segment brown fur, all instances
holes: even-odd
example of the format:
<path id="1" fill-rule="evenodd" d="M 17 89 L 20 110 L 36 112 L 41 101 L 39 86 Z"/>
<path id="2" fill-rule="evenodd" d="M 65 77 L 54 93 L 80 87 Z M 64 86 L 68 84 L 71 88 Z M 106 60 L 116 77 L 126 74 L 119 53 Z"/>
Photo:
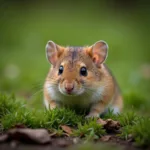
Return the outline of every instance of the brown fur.
<path id="1" fill-rule="evenodd" d="M 78 92 L 84 89 L 85 91 L 84 92 L 88 94 L 92 97 L 91 100 L 87 101 L 87 107 L 91 106 L 90 107 L 90 111 L 87 117 L 96 117 L 103 112 L 104 112 L 108 105 L 110 104 L 114 107 L 118 108 L 121 112 L 123 105 L 122 96 L 121 96 L 119 88 L 114 78 L 107 67 L 107 66 L 102 63 L 96 63 L 104 61 L 103 54 L 105 51 L 103 53 L 97 54 L 97 50 L 93 55 L 92 47 L 68 47 L 64 48 L 59 46 L 59 48 L 57 47 L 56 55 L 57 61 L 54 66 L 53 63 L 46 79 L 44 86 L 44 99 L 49 106 L 50 109 L 67 105 L 74 105 L 74 101 L 80 106 L 80 102 L 78 102 L 78 99 L 80 99 L 82 94 L 78 96 Z M 64 86 L 69 87 L 74 87 L 74 90 L 72 94 L 74 97 L 70 96 L 66 96 L 61 93 L 60 89 L 64 90 Z M 80 68 L 84 66 L 86 67 L 88 71 L 88 75 L 86 77 L 82 76 L 79 74 L 80 70 Z M 59 75 L 58 76 L 58 71 L 61 64 L 64 68 L 63 74 Z M 100 97 L 95 97 L 101 93 L 97 92 L 98 89 L 102 90 Z M 69 100 L 65 103 L 65 98 Z M 95 96 L 94 98 L 94 94 L 98 94 Z M 99 48 L 99 45 L 96 46 Z M 73 104 L 69 104 L 69 103 L 73 103 Z M 104 43 L 99 43 L 102 44 Z M 101 45 L 104 46 L 106 45 Z M 55 50 L 54 53 L 55 55 Z M 51 59 L 53 58 L 48 58 Z M 64 102 L 63 100 L 64 97 Z M 91 98 L 86 98 L 89 99 Z M 85 102 L 86 104 L 86 99 Z"/>

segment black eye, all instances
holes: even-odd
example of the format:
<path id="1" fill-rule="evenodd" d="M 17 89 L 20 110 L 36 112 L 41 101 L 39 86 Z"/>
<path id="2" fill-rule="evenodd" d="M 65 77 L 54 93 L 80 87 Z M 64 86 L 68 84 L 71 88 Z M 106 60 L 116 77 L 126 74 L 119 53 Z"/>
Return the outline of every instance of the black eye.
<path id="1" fill-rule="evenodd" d="M 59 69 L 58 75 L 59 73 L 59 75 L 63 73 L 63 66 L 60 66 Z"/>
<path id="2" fill-rule="evenodd" d="M 81 75 L 83 76 L 87 76 L 87 71 L 86 67 L 81 67 L 80 72 Z"/>

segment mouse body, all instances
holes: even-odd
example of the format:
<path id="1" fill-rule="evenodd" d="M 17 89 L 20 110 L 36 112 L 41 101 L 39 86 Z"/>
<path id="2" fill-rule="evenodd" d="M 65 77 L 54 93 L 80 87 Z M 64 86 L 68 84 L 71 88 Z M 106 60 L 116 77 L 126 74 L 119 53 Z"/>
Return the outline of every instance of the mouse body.
<path id="1" fill-rule="evenodd" d="M 52 109 L 64 107 L 68 107 L 73 108 L 78 107 L 82 109 L 90 109 L 86 117 L 99 117 L 99 115 L 105 112 L 110 107 L 113 111 L 114 114 L 120 113 L 123 107 L 123 100 L 117 83 L 111 72 L 108 68 L 104 63 L 107 57 L 108 51 L 108 46 L 106 42 L 102 41 L 97 41 L 94 45 L 90 46 L 78 47 L 68 46 L 66 47 L 60 46 L 52 41 L 48 41 L 46 48 L 46 55 L 48 60 L 51 65 L 50 69 L 45 81 L 44 86 L 44 102 L 47 109 Z"/>

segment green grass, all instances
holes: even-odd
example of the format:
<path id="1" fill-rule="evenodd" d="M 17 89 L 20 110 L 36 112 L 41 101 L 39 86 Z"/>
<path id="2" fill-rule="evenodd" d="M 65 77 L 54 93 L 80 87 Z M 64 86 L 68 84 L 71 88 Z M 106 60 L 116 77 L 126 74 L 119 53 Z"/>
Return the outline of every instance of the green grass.
<path id="1" fill-rule="evenodd" d="M 60 109 L 56 109 L 51 111 L 32 109 L 25 104 L 25 102 L 23 102 L 17 101 L 13 95 L 9 97 L 3 94 L 0 94 L 0 105 L 1 113 L 0 117 L 1 131 L 5 131 L 19 124 L 25 125 L 26 127 L 33 128 L 45 128 L 51 131 L 57 131 L 57 135 L 62 136 L 62 130 L 60 126 L 61 125 L 67 125 L 74 128 L 72 136 L 74 136 L 81 137 L 85 139 L 85 141 L 89 141 L 99 139 L 99 138 L 107 133 L 103 127 L 99 124 L 97 124 L 96 119 L 85 119 L 84 116 L 77 115 L 73 110 L 66 109 L 64 108 Z M 132 135 L 135 141 L 138 146 L 149 146 L 150 140 L 149 141 L 150 134 L 149 130 L 150 122 L 150 118 L 146 117 L 142 117 L 136 114 L 132 111 L 129 112 L 116 115 L 113 115 L 111 110 L 110 112 L 104 117 L 104 119 L 111 118 L 120 122 L 121 126 L 121 134 L 117 135 L 119 136 L 125 140 L 126 140 L 131 137 L 128 135 Z"/>
<path id="2" fill-rule="evenodd" d="M 136 116 L 138 115 L 134 113 L 136 112 L 131 111 L 129 112 L 127 112 L 120 115 L 118 115 L 118 119 L 121 125 L 121 126 L 125 127 L 123 126 L 133 125 L 138 121 L 140 117 L 138 116 Z"/>
<path id="3" fill-rule="evenodd" d="M 137 144 L 137 145 L 141 145 L 145 146 L 149 145 L 150 141 L 150 129 L 149 131 L 150 123 L 150 118 L 144 118 L 140 120 L 139 121 L 134 127 L 133 125 L 132 133 L 134 137 Z"/>
<path id="4" fill-rule="evenodd" d="M 103 128 L 100 124 L 97 124 L 96 119 L 92 120 L 94 119 L 90 119 L 88 120 L 84 120 L 86 121 L 82 124 L 83 123 L 79 122 L 77 127 L 78 129 L 74 131 L 74 135 L 80 137 L 84 137 L 88 140 L 95 139 L 97 139 L 106 134 L 105 130 Z"/>
<path id="5" fill-rule="evenodd" d="M 62 124 L 68 125 L 73 127 L 77 125 L 79 121 L 80 123 L 82 119 L 82 116 L 79 116 L 74 113 L 76 112 L 71 111 L 68 109 L 57 109 L 52 111 L 40 110 L 31 109 L 27 107 L 25 107 L 25 104 L 19 103 L 14 100 L 12 102 L 12 99 L 7 97 L 3 95 L 1 95 L 0 100 L 3 103 L 0 103 L 0 108 L 3 108 L 3 115 L 1 115 L 1 119 L 0 119 L 3 126 L 3 130 L 6 130 L 16 125 L 17 124 L 23 124 L 28 127 L 33 128 L 45 128 L 49 129 L 53 128 L 58 129 L 60 125 L 64 125 Z M 5 105 L 5 107 L 3 107 L 4 105 L 2 104 L 7 104 L 8 102 L 8 105 Z M 3 98 L 4 97 L 6 98 Z"/>
<path id="6" fill-rule="evenodd" d="M 1 94 L 0 92 L 0 119 L 5 116 L 5 115 L 10 114 L 14 112 L 19 109 L 22 109 L 25 105 L 24 106 L 25 102 L 23 103 L 20 102 L 22 101 L 16 101 L 14 94 L 13 94 L 10 96 L 9 97 L 4 94 Z"/>
<path id="7" fill-rule="evenodd" d="M 135 143 L 138 146 L 150 146 L 149 144 L 150 142 L 150 138 L 149 140 L 150 134 L 149 128 L 150 124 L 150 118 L 146 117 L 139 117 L 139 119 L 134 122 L 135 123 L 131 125 L 127 125 L 123 127 L 122 126 L 121 134 L 119 136 L 124 139 L 126 140 L 132 137 L 134 137 Z"/>

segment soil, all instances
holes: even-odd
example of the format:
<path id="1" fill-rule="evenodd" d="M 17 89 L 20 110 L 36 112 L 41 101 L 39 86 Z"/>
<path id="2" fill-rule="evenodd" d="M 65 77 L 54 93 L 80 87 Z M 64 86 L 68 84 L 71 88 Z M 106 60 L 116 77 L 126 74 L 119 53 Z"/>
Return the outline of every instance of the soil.
<path id="1" fill-rule="evenodd" d="M 13 140 L 8 142 L 4 142 L 0 144 L 0 150 L 15 150 L 13 149 L 20 150 L 35 150 L 33 149 L 40 150 L 51 150 L 55 149 L 56 150 L 73 149 L 77 149 L 78 146 L 83 142 L 82 140 L 78 138 L 68 137 L 53 137 L 50 139 L 50 143 L 46 144 L 35 144 L 22 142 Z M 107 145 L 119 147 L 119 149 L 128 150 L 144 150 L 147 148 L 140 148 L 135 146 L 133 141 L 132 140 L 128 140 L 126 141 L 121 139 L 115 135 L 106 135 L 109 137 L 106 137 L 106 142 L 103 138 L 104 141 L 101 140 L 103 139 L 100 139 L 92 143 L 98 144 L 102 143 L 106 143 Z M 148 148 L 146 149 L 148 150 Z"/>

